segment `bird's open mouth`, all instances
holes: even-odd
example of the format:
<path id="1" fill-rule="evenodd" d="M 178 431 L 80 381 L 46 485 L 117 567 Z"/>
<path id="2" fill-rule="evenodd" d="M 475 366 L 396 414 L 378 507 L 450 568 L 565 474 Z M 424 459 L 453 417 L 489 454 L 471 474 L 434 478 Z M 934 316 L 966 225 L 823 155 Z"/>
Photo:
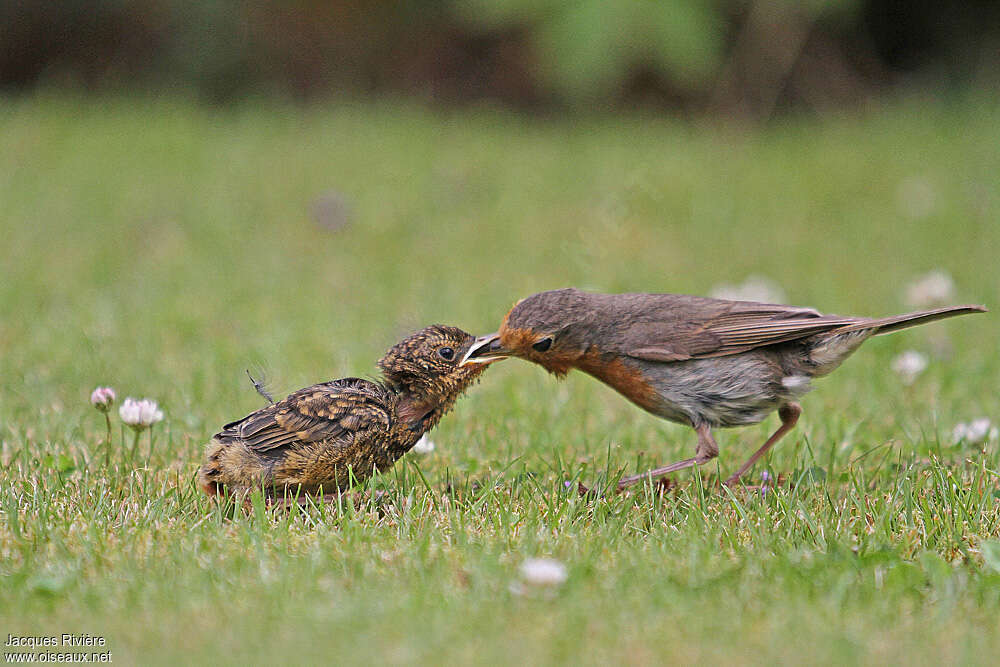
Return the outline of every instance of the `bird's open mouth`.
<path id="1" fill-rule="evenodd" d="M 509 356 L 507 352 L 501 347 L 499 334 L 495 333 L 477 338 L 462 359 L 460 365 L 477 364 L 482 364 L 489 363 L 503 359 Z"/>

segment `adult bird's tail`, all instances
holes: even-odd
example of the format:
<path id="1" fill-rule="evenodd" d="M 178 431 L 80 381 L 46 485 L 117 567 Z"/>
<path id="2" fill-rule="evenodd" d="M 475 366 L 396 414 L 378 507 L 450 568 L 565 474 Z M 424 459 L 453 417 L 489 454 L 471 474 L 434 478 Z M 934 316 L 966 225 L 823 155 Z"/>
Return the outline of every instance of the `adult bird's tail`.
<path id="1" fill-rule="evenodd" d="M 883 318 L 859 319 L 829 331 L 816 337 L 809 354 L 810 361 L 813 366 L 812 376 L 817 377 L 827 374 L 836 368 L 866 340 L 873 335 L 879 335 L 941 319 L 972 313 L 986 312 L 986 308 L 978 305 L 964 305 L 917 312 Z"/>
<path id="2" fill-rule="evenodd" d="M 874 330 L 873 335 L 880 335 L 942 319 L 968 314 L 987 312 L 985 307 L 981 305 L 962 305 L 945 307 L 931 310 L 914 312 L 890 317 L 864 320 L 833 330 L 829 333 L 836 334 L 849 333 L 853 331 L 864 330 Z"/>

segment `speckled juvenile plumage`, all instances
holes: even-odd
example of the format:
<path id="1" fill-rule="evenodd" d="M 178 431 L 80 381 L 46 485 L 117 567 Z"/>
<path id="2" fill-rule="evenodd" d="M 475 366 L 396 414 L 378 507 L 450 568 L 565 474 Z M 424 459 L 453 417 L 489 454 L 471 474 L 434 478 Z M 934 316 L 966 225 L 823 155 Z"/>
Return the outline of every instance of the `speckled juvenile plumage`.
<path id="1" fill-rule="evenodd" d="M 297 492 L 330 494 L 347 487 L 351 482 L 388 469 L 440 420 L 461 394 L 485 370 L 485 366 L 460 366 L 460 361 L 475 339 L 458 328 L 436 325 L 424 329 L 396 344 L 378 363 L 384 379 L 374 382 L 357 378 L 346 378 L 318 384 L 296 391 L 280 401 L 225 426 L 207 445 L 206 460 L 199 472 L 199 484 L 208 495 L 215 495 L 227 488 L 230 494 L 243 495 L 250 490 L 263 488 L 268 497 L 294 496 Z"/>
<path id="2" fill-rule="evenodd" d="M 699 436 L 696 457 L 622 480 L 623 485 L 708 461 L 719 452 L 710 429 L 758 423 L 777 409 L 783 425 L 727 483 L 733 483 L 796 422 L 800 409 L 795 400 L 809 389 L 809 380 L 831 372 L 869 337 L 952 316 L 985 311 L 982 306 L 959 306 L 876 319 L 821 314 L 809 308 L 668 294 L 592 294 L 571 288 L 539 293 L 518 302 L 504 320 L 498 333 L 483 338 L 471 349 L 467 363 L 513 355 L 539 364 L 559 377 L 576 368 L 608 384 L 642 408 L 658 416 L 694 427 Z"/>

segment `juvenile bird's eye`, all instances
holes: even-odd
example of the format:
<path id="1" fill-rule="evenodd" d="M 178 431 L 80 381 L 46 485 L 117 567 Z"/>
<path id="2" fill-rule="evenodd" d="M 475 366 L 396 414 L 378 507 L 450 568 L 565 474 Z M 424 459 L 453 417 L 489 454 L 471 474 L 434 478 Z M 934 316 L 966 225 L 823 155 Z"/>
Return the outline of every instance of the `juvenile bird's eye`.
<path id="1" fill-rule="evenodd" d="M 553 340 L 551 337 L 546 337 L 532 345 L 533 349 L 539 352 L 545 352 L 551 347 Z"/>
<path id="2" fill-rule="evenodd" d="M 454 358 L 455 354 L 453 348 L 445 346 L 438 349 L 437 354 L 442 358 L 446 360 L 450 361 Z"/>

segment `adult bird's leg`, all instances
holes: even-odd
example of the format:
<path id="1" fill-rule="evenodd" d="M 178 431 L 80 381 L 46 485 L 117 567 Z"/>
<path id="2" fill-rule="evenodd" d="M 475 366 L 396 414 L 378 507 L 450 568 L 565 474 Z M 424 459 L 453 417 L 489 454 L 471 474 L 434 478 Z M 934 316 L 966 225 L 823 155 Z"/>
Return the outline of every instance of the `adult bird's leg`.
<path id="1" fill-rule="evenodd" d="M 619 491 L 646 479 L 656 479 L 670 473 L 707 462 L 718 455 L 718 447 L 707 423 L 694 426 L 699 438 L 695 457 L 683 460 L 655 469 L 621 479 L 618 484 Z"/>
<path id="2" fill-rule="evenodd" d="M 778 414 L 782 424 L 753 455 L 732 475 L 724 483 L 728 486 L 733 486 L 747 470 L 789 431 L 794 427 L 802 411 L 801 406 L 797 403 L 791 402 L 779 407 Z"/>

